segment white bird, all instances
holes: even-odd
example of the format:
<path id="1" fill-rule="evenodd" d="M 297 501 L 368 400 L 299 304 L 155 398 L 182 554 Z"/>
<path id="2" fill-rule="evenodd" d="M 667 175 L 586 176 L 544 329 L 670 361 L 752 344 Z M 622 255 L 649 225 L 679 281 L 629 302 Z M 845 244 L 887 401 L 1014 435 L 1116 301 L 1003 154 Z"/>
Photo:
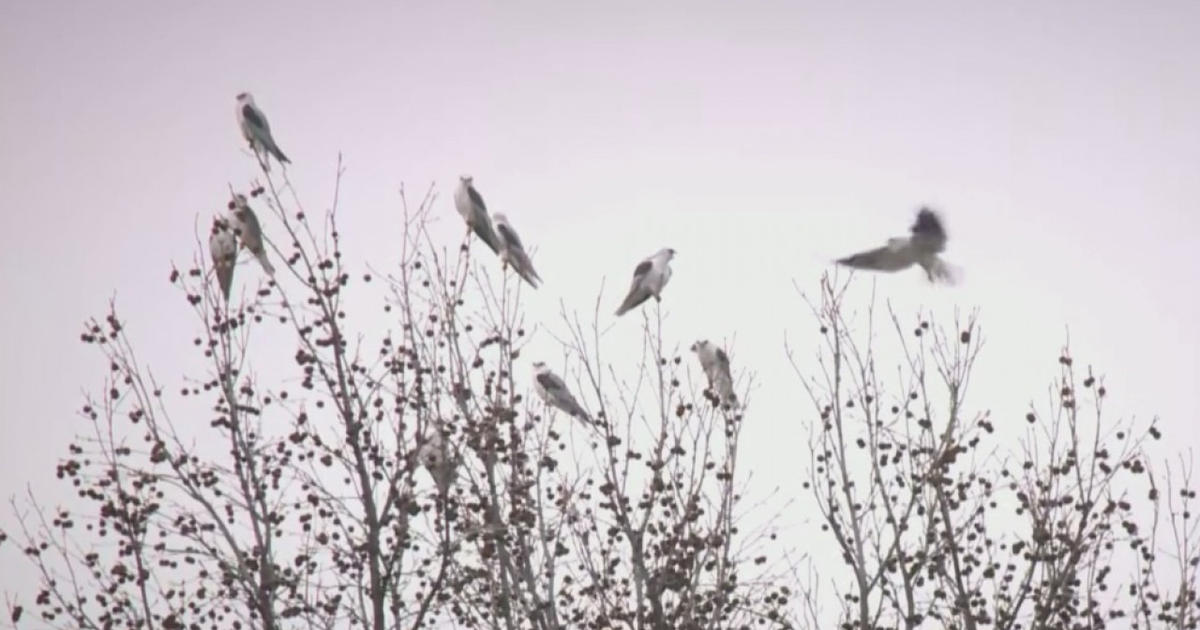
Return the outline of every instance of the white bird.
<path id="1" fill-rule="evenodd" d="M 591 422 L 587 412 L 581 407 L 567 387 L 563 380 L 551 371 L 544 362 L 539 361 L 532 364 L 535 375 L 535 389 L 544 402 L 586 422 Z"/>
<path id="2" fill-rule="evenodd" d="M 474 231 L 496 254 L 500 255 L 500 244 L 492 225 L 486 206 L 482 198 L 473 185 L 473 177 L 469 175 L 462 175 L 454 196 L 455 205 L 458 212 L 465 220 L 469 229 Z"/>
<path id="3" fill-rule="evenodd" d="M 733 388 L 733 382 L 730 370 L 730 361 L 724 350 L 707 340 L 699 340 L 691 345 L 690 350 L 696 353 L 708 380 L 709 386 L 722 405 L 737 406 L 737 400 Z"/>
<path id="4" fill-rule="evenodd" d="M 537 288 L 541 278 L 534 269 L 528 255 L 525 251 L 517 233 L 503 213 L 494 213 L 493 220 L 495 229 L 500 245 L 500 258 L 507 265 L 511 265 L 516 273 L 533 287 Z"/>
<path id="5" fill-rule="evenodd" d="M 269 124 L 263 112 L 257 107 L 251 94 L 244 92 L 237 95 L 237 117 L 242 134 L 249 143 L 251 148 L 257 155 L 261 152 L 272 154 L 280 163 L 290 163 L 290 161 L 279 148 L 271 132 Z M 261 156 L 264 169 L 269 170 L 269 159 L 265 154 Z"/>
<path id="6" fill-rule="evenodd" d="M 225 220 L 214 216 L 209 242 L 210 252 L 215 274 L 224 297 L 228 301 L 230 294 L 233 275 L 237 252 L 237 242 L 233 230 Z"/>
<path id="7" fill-rule="evenodd" d="M 246 197 L 240 193 L 236 193 L 229 205 L 230 214 L 237 233 L 240 237 L 242 246 L 254 255 L 266 273 L 270 276 L 274 276 L 275 270 L 268 258 L 264 244 L 262 228 L 255 213 L 249 206 Z"/>
<path id="8" fill-rule="evenodd" d="M 428 470 L 436 485 L 440 494 L 446 494 L 450 486 L 457 477 L 458 458 L 452 455 L 445 439 L 441 434 L 441 422 L 435 422 L 435 426 L 429 433 L 428 438 L 424 439 L 417 451 L 418 461 Z"/>
<path id="9" fill-rule="evenodd" d="M 643 303 L 652 295 L 657 301 L 661 301 L 660 293 L 670 279 L 672 272 L 669 263 L 675 255 L 675 250 L 670 248 L 663 248 L 650 257 L 643 260 L 635 269 L 631 286 L 628 294 L 616 312 L 616 316 L 620 316 Z"/>
<path id="10" fill-rule="evenodd" d="M 947 236 L 937 212 L 923 206 L 919 211 L 915 221 L 910 228 L 911 236 L 890 238 L 885 246 L 838 259 L 837 263 L 854 268 L 890 272 L 902 270 L 917 264 L 923 268 L 930 282 L 942 280 L 953 284 L 954 273 L 948 264 L 937 255 L 945 250 Z"/>

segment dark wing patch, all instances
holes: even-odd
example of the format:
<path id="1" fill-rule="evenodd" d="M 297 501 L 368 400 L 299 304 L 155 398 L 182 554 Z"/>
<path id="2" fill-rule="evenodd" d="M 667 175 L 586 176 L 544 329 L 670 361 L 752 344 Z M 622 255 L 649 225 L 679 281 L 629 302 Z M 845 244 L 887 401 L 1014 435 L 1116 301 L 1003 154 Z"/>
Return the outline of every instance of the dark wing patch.
<path id="1" fill-rule="evenodd" d="M 538 382 L 548 391 L 562 391 L 565 387 L 561 380 L 554 375 L 548 372 L 544 372 L 537 375 Z"/>
<path id="2" fill-rule="evenodd" d="M 715 355 L 719 363 L 726 367 L 728 367 L 730 363 L 727 355 L 722 349 L 718 348 L 715 352 Z"/>
<path id="3" fill-rule="evenodd" d="M 502 241 L 516 248 L 523 250 L 523 246 L 517 234 L 504 223 L 496 223 L 495 226 L 496 230 Z"/>
<path id="4" fill-rule="evenodd" d="M 473 204 L 486 211 L 486 206 L 481 196 L 475 189 L 472 185 L 468 185 L 467 189 L 471 200 Z"/>
<path id="5" fill-rule="evenodd" d="M 922 207 L 919 211 L 915 222 L 911 227 L 911 232 L 916 235 L 931 237 L 937 239 L 945 239 L 946 235 L 939 217 L 931 209 Z"/>
<path id="6" fill-rule="evenodd" d="M 636 267 L 633 276 L 635 280 L 639 279 L 649 273 L 652 267 L 652 260 L 644 260 Z"/>
<path id="7" fill-rule="evenodd" d="M 243 105 L 242 112 L 244 117 L 251 125 L 261 129 L 266 129 L 267 125 L 264 119 L 260 117 L 253 107 L 248 104 Z"/>

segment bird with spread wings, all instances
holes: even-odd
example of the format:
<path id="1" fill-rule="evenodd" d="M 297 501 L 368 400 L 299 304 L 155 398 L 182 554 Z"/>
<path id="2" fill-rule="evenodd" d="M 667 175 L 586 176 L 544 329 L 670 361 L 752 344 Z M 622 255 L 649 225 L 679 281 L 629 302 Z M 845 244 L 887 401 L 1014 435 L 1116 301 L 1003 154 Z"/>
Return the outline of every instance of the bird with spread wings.
<path id="1" fill-rule="evenodd" d="M 930 282 L 942 281 L 953 284 L 956 274 L 939 255 L 944 251 L 948 238 L 939 215 L 927 207 L 921 207 L 907 237 L 897 237 L 889 239 L 886 245 L 839 259 L 835 262 L 852 268 L 888 272 L 894 272 L 918 265 L 924 270 Z"/>

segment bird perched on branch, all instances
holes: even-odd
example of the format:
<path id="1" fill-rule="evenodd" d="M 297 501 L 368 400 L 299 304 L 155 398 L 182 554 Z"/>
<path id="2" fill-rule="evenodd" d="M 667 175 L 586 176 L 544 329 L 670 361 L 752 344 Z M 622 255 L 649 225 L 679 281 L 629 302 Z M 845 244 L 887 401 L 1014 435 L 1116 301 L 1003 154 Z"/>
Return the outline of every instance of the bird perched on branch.
<path id="1" fill-rule="evenodd" d="M 237 253 L 237 243 L 233 229 L 225 220 L 214 216 L 209 240 L 210 254 L 213 264 L 214 272 L 225 300 L 229 299 Z"/>
<path id="2" fill-rule="evenodd" d="M 717 398 L 720 404 L 733 407 L 737 405 L 737 399 L 733 389 L 733 382 L 730 369 L 730 361 L 724 350 L 707 340 L 699 340 L 691 345 L 690 350 L 696 353 L 709 382 L 709 388 Z"/>
<path id="3" fill-rule="evenodd" d="M 938 214 L 926 207 L 922 207 L 918 212 L 916 219 L 910 229 L 911 236 L 890 238 L 885 246 L 838 259 L 837 263 L 854 268 L 878 271 L 893 272 L 905 269 L 915 264 L 919 265 L 925 270 L 929 282 L 943 281 L 953 284 L 955 274 L 948 264 L 937 255 L 945 250 L 947 235 Z"/>
<path id="4" fill-rule="evenodd" d="M 663 248 L 651 256 L 641 261 L 634 271 L 633 278 L 629 292 L 614 315 L 620 316 L 643 303 L 650 297 L 654 297 L 657 301 L 661 301 L 660 293 L 670 279 L 672 272 L 669 263 L 675 255 L 675 250 L 671 248 Z"/>
<path id="5" fill-rule="evenodd" d="M 251 94 L 244 92 L 237 95 L 237 117 L 241 131 L 253 151 L 259 156 L 265 171 L 269 169 L 269 159 L 267 154 L 274 156 L 280 163 L 290 163 L 290 161 L 280 149 L 274 139 L 268 122 L 264 113 L 257 107 Z"/>
<path id="6" fill-rule="evenodd" d="M 462 175 L 454 196 L 454 200 L 457 211 L 465 220 L 469 229 L 474 231 L 498 256 L 501 249 L 500 242 L 494 230 L 485 204 L 481 196 L 473 186 L 473 177 L 469 175 Z"/>
<path id="7" fill-rule="evenodd" d="M 262 228 L 255 213 L 250 207 L 244 194 L 236 193 L 229 205 L 232 224 L 240 238 L 242 246 L 253 254 L 268 275 L 273 277 L 275 270 L 269 260 L 265 249 Z"/>
<path id="8" fill-rule="evenodd" d="M 532 364 L 535 375 L 535 388 L 540 397 L 546 404 L 557 408 L 585 422 L 591 422 L 588 414 L 576 400 L 567 387 L 564 381 L 550 370 L 545 363 L 539 361 Z"/>
<path id="9" fill-rule="evenodd" d="M 534 269 L 528 255 L 525 251 L 517 233 L 503 213 L 494 213 L 493 218 L 493 223 L 500 245 L 500 256 L 505 265 L 512 267 L 516 273 L 533 287 L 538 288 L 541 278 Z"/>

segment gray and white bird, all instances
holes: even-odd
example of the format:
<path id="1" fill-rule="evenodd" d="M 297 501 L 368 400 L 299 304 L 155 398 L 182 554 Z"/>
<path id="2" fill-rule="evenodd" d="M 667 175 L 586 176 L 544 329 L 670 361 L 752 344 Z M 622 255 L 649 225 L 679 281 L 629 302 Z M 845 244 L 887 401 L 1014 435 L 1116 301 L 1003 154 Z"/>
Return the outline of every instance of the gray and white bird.
<path id="1" fill-rule="evenodd" d="M 518 235 L 503 213 L 494 213 L 493 218 L 493 223 L 500 245 L 500 256 L 503 263 L 512 267 L 516 273 L 533 287 L 537 288 L 542 279 L 536 272 L 528 255 L 525 251 Z"/>
<path id="2" fill-rule="evenodd" d="M 930 282 L 942 281 L 954 283 L 954 273 L 949 265 L 937 255 L 945 250 L 947 236 L 939 215 L 927 207 L 921 207 L 911 228 L 911 236 L 890 238 L 885 246 L 862 252 L 836 260 L 837 263 L 853 268 L 887 272 L 896 272 L 917 264 L 924 270 Z"/>
<path id="3" fill-rule="evenodd" d="M 228 301 L 230 294 L 237 253 L 237 241 L 232 227 L 223 219 L 214 216 L 209 242 L 210 250 L 214 271 L 224 298 Z"/>
<path id="4" fill-rule="evenodd" d="M 250 207 L 246 198 L 242 193 L 236 193 L 229 206 L 231 222 L 240 238 L 242 246 L 253 254 L 268 275 L 273 277 L 275 270 L 269 260 L 265 249 L 261 225 L 255 213 Z"/>
<path id="5" fill-rule="evenodd" d="M 699 340 L 691 345 L 690 350 L 696 353 L 709 382 L 709 388 L 718 399 L 722 405 L 737 406 L 737 400 L 733 387 L 733 381 L 730 370 L 730 361 L 724 350 L 707 340 Z"/>
<path id="6" fill-rule="evenodd" d="M 633 278 L 629 292 L 614 315 L 619 316 L 638 306 L 653 296 L 657 301 L 661 301 L 661 292 L 671 277 L 672 272 L 669 263 L 675 255 L 675 250 L 671 248 L 663 248 L 651 256 L 641 261 L 634 271 Z"/>
<path id="7" fill-rule="evenodd" d="M 535 375 L 535 389 L 544 402 L 586 422 L 591 422 L 588 414 L 577 401 L 567 387 L 564 381 L 550 370 L 545 363 L 539 361 L 532 364 Z"/>
<path id="8" fill-rule="evenodd" d="M 265 115 L 256 105 L 252 95 L 247 92 L 237 94 L 237 117 L 241 131 L 251 148 L 257 155 L 261 155 L 261 160 L 265 170 L 269 170 L 269 159 L 265 153 L 272 155 L 281 163 L 291 163 L 280 149 L 274 139 Z"/>
<path id="9" fill-rule="evenodd" d="M 427 437 L 422 440 L 417 452 L 418 461 L 428 470 L 440 494 L 446 494 L 457 476 L 459 461 L 457 455 L 453 454 L 446 440 L 441 433 L 441 421 L 435 421 L 435 426 L 430 429 Z"/>
<path id="10" fill-rule="evenodd" d="M 501 248 L 500 242 L 494 230 L 485 204 L 481 196 L 473 186 L 473 177 L 469 175 L 462 175 L 454 196 L 455 205 L 458 212 L 464 219 L 469 229 L 474 231 L 498 256 Z"/>

